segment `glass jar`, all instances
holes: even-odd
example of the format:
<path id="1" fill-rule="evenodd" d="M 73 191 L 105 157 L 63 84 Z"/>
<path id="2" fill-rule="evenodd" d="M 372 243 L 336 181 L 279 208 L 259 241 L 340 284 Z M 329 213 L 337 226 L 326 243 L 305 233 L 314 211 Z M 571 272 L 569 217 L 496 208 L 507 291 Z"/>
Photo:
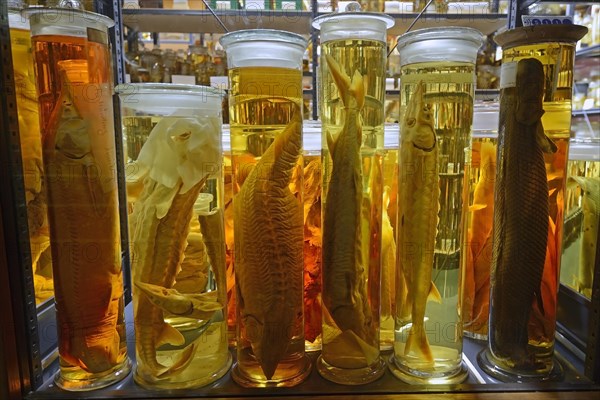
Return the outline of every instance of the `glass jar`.
<path id="1" fill-rule="evenodd" d="M 475 63 L 478 49 L 483 42 L 483 36 L 479 31 L 469 28 L 450 27 L 417 30 L 397 38 L 401 63 L 400 94 L 400 141 L 398 197 L 396 316 L 396 338 L 390 367 L 394 375 L 409 383 L 458 383 L 467 378 L 467 371 L 462 365 L 462 330 L 459 300 L 461 294 L 460 279 L 462 204 L 465 156 L 470 145 L 475 85 Z"/>
<path id="2" fill-rule="evenodd" d="M 134 379 L 140 385 L 150 388 L 177 389 L 204 386 L 222 377 L 232 364 L 227 344 L 225 264 L 221 128 L 221 108 L 222 92 L 210 87 L 161 84 L 124 84 L 115 88 L 121 100 L 123 130 L 127 158 L 126 173 L 128 202 L 131 212 L 129 218 L 137 363 Z"/>
<path id="3" fill-rule="evenodd" d="M 42 145 L 39 121 L 39 112 L 36 92 L 29 20 L 20 14 L 20 10 L 23 6 L 22 0 L 10 0 L 9 5 L 9 22 L 18 116 L 20 143 L 23 168 L 23 179 L 26 196 L 26 203 L 35 295 L 37 306 L 53 296 L 53 281 L 49 231 L 47 219 L 47 202 L 43 179 Z"/>
<path id="4" fill-rule="evenodd" d="M 117 177 L 115 168 L 116 158 L 112 93 L 113 75 L 108 39 L 108 28 L 113 26 L 113 21 L 104 16 L 75 9 L 47 8 L 31 8 L 23 13 L 30 15 L 34 63 L 39 103 L 42 151 L 46 186 L 58 330 L 58 341 L 60 369 L 55 380 L 59 387 L 69 390 L 88 390 L 106 386 L 124 378 L 131 369 L 126 349 Z"/>
<path id="5" fill-rule="evenodd" d="M 317 364 L 320 375 L 336 383 L 355 385 L 372 381 L 384 374 L 385 364 L 379 353 L 379 314 L 381 251 L 381 229 L 383 190 L 383 166 L 384 110 L 386 67 L 386 30 L 394 24 L 394 20 L 385 14 L 353 12 L 327 14 L 314 20 L 313 26 L 321 31 L 321 56 L 318 93 L 322 126 L 322 264 L 323 334 L 322 352 Z"/>
<path id="6" fill-rule="evenodd" d="M 302 36 L 288 32 L 272 30 L 247 30 L 225 34 L 219 41 L 227 53 L 230 94 L 229 99 L 231 146 L 233 175 L 234 241 L 235 245 L 234 266 L 236 282 L 237 316 L 237 362 L 232 371 L 232 378 L 244 387 L 293 386 L 304 380 L 310 371 L 310 360 L 305 356 L 303 313 L 303 213 L 302 190 L 294 194 L 289 187 L 303 182 L 302 160 L 302 56 L 308 43 Z"/>
<path id="7" fill-rule="evenodd" d="M 494 187 L 496 176 L 496 157 L 498 141 L 498 120 L 499 106 L 497 102 L 475 103 L 472 131 L 472 142 L 465 159 L 465 176 L 463 204 L 463 213 L 465 220 L 463 227 L 461 249 L 463 253 L 461 259 L 462 269 L 461 278 L 463 291 L 461 299 L 463 328 L 465 336 L 481 340 L 487 340 L 488 326 L 491 256 L 493 241 Z"/>
<path id="8" fill-rule="evenodd" d="M 535 381 L 559 378 L 562 374 L 560 366 L 553 358 L 556 317 L 556 309 L 563 223 L 566 167 L 571 125 L 571 105 L 575 43 L 587 32 L 587 28 L 575 25 L 540 25 L 513 29 L 496 36 L 495 40 L 503 49 L 501 80 L 498 165 L 495 189 L 494 231 L 495 238 L 492 256 L 492 266 L 489 335 L 488 348 L 480 353 L 478 360 L 483 370 L 501 381 Z"/>

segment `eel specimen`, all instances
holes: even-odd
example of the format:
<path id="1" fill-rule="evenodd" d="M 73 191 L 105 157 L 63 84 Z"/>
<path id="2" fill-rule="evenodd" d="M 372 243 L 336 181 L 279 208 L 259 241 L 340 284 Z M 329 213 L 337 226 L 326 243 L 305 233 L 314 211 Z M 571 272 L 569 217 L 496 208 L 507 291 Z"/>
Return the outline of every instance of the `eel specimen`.
<path id="1" fill-rule="evenodd" d="M 59 97 L 51 116 L 42 142 L 48 199 L 48 212 L 59 337 L 59 350 L 62 360 L 91 373 L 108 371 L 124 360 L 124 340 L 119 333 L 119 315 L 122 311 L 122 273 L 120 259 L 117 183 L 109 173 L 100 176 L 99 171 L 108 172 L 113 165 L 104 165 L 97 158 L 95 152 L 113 148 L 106 153 L 114 155 L 114 138 L 104 131 L 104 135 L 93 132 L 89 119 L 84 119 L 70 94 L 71 90 L 64 90 Z M 81 85 L 71 85 L 63 81 L 76 93 L 81 90 Z M 96 149 L 92 145 L 92 134 L 97 134 L 95 141 Z"/>
<path id="2" fill-rule="evenodd" d="M 334 322 L 342 332 L 350 331 L 369 346 L 378 346 L 366 286 L 366 267 L 363 261 L 361 210 L 363 199 L 362 170 L 360 150 L 362 142 L 362 130 L 360 113 L 364 105 L 365 93 L 363 77 L 357 70 L 351 79 L 331 56 L 326 55 L 326 61 L 344 106 L 345 116 L 343 127 L 335 141 L 328 132 L 327 143 L 332 160 L 332 167 L 324 214 L 322 255 L 323 303 Z"/>
<path id="3" fill-rule="evenodd" d="M 236 295 L 246 338 L 250 343 L 254 354 L 267 380 L 272 378 L 278 365 L 285 355 L 299 315 L 302 315 L 303 233 L 303 206 L 290 190 L 291 175 L 301 154 L 302 138 L 301 109 L 297 107 L 290 122 L 267 149 L 245 180 L 234 201 L 235 278 L 237 283 Z"/>
<path id="4" fill-rule="evenodd" d="M 401 320 L 412 320 L 404 350 L 405 355 L 412 355 L 429 364 L 434 361 L 424 327 L 424 319 L 428 298 L 440 302 L 441 296 L 432 281 L 435 241 L 437 232 L 439 201 L 438 146 L 434 127 L 432 110 L 424 100 L 425 84 L 420 81 L 407 105 L 406 111 L 402 122 L 399 161 L 401 178 L 398 189 L 398 275 L 397 289 L 402 289 L 402 294 L 398 293 L 399 298 L 404 300 L 398 312 Z"/>
<path id="5" fill-rule="evenodd" d="M 491 350 L 494 356 L 515 368 L 536 368 L 535 357 L 528 350 L 528 324 L 532 307 L 537 298 L 538 307 L 543 311 L 540 289 L 545 260 L 548 237 L 548 185 L 544 159 L 544 153 L 556 152 L 557 147 L 544 133 L 541 118 L 544 113 L 543 107 L 544 73 L 542 63 L 534 58 L 520 60 L 517 65 L 516 76 L 516 86 L 503 89 L 501 96 L 499 141 L 501 145 L 498 155 L 498 169 L 495 188 L 494 232 L 491 273 L 492 281 L 490 325 L 490 338 Z"/>

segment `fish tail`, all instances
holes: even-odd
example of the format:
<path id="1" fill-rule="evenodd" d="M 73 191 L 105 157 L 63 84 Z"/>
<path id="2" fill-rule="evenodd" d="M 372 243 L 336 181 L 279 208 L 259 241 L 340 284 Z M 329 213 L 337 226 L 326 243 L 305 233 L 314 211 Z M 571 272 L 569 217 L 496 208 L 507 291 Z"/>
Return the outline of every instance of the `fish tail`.
<path id="1" fill-rule="evenodd" d="M 404 352 L 409 355 L 411 352 L 420 359 L 429 362 L 433 363 L 433 357 L 429 343 L 423 326 L 421 325 L 419 326 L 413 325 L 409 331 L 409 332 Z"/>

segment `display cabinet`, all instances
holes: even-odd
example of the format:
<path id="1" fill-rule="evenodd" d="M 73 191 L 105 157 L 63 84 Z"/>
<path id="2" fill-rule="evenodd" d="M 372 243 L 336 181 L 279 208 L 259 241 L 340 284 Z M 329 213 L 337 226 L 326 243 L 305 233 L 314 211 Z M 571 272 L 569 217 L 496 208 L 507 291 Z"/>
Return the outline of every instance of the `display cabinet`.
<path id="1" fill-rule="evenodd" d="M 467 381 L 458 385 L 435 385 L 413 386 L 400 382 L 387 370 L 381 379 L 363 386 L 349 387 L 328 383 L 314 370 L 305 382 L 294 388 L 245 389 L 235 384 L 228 373 L 215 383 L 199 389 L 159 391 L 144 389 L 135 384 L 131 375 L 112 387 L 82 393 L 63 391 L 55 386 L 52 378 L 58 369 L 56 323 L 53 300 L 36 305 L 27 217 L 26 198 L 17 109 L 17 100 L 6 0 L 0 3 L 0 90 L 3 95 L 0 99 L 0 123 L 3 133 L 0 138 L 0 297 L 3 305 L 0 315 L 0 398 L 12 399 L 127 398 L 201 398 L 218 397 L 337 396 L 347 398 L 364 397 L 381 398 L 402 395 L 409 399 L 455 396 L 459 398 L 504 398 L 508 396 L 528 394 L 532 399 L 550 397 L 575 399 L 597 398 L 600 388 L 600 240 L 596 242 L 594 277 L 590 298 L 586 299 L 567 287 L 560 287 L 558 314 L 558 337 L 555 353 L 564 369 L 564 379 L 556 382 L 522 383 L 501 383 L 486 375 L 477 365 L 477 355 L 486 343 L 464 339 L 464 362 L 469 372 Z M 124 82 L 123 32 L 143 32 L 214 33 L 257 27 L 287 30 L 309 36 L 315 45 L 319 34 L 311 28 L 311 21 L 319 15 L 317 1 L 312 1 L 312 11 L 284 10 L 216 10 L 223 26 L 209 10 L 179 10 L 124 8 L 121 0 L 93 0 L 93 10 L 114 19 L 115 27 L 110 32 L 116 84 Z M 519 26 L 520 17 L 534 1 L 512 0 L 507 14 L 425 14 L 414 28 L 437 26 L 469 26 L 489 35 L 505 27 Z M 122 249 L 128 249 L 128 233 L 120 117 L 115 112 L 118 178 L 120 189 Z M 125 276 L 126 323 L 129 354 L 134 359 L 135 349 L 130 277 Z M 417 14 L 391 14 L 396 23 L 390 34 L 403 34 Z M 596 111 L 574 112 L 576 116 L 598 120 Z M 317 75 L 312 73 L 312 90 L 304 94 L 316 99 Z M 580 51 L 579 56 L 597 55 L 597 47 Z M 124 271 L 128 272 L 129 253 L 122 251 Z M 397 134 L 398 124 L 386 125 L 386 133 Z M 478 93 L 480 98 L 494 97 L 498 92 L 483 91 Z M 316 101 L 313 101 L 312 119 L 318 120 Z M 313 60 L 317 61 L 317 46 L 313 45 Z M 311 353 L 312 362 L 316 361 L 318 353 Z M 397 96 L 397 91 L 387 91 L 389 96 Z M 116 95 L 114 109 L 119 110 Z"/>

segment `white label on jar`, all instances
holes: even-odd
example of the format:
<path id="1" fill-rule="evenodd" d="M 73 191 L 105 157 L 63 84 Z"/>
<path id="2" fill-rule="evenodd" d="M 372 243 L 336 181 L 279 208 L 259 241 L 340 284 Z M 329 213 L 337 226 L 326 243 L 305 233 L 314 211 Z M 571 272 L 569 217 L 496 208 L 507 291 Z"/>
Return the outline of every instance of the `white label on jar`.
<path id="1" fill-rule="evenodd" d="M 500 89 L 502 89 L 516 86 L 517 62 L 507 62 L 502 64 L 501 68 L 500 85 Z"/>
<path id="2" fill-rule="evenodd" d="M 172 75 L 171 80 L 172 78 L 172 83 L 177 84 L 185 84 L 194 85 L 196 82 L 195 76 L 181 75 Z"/>

